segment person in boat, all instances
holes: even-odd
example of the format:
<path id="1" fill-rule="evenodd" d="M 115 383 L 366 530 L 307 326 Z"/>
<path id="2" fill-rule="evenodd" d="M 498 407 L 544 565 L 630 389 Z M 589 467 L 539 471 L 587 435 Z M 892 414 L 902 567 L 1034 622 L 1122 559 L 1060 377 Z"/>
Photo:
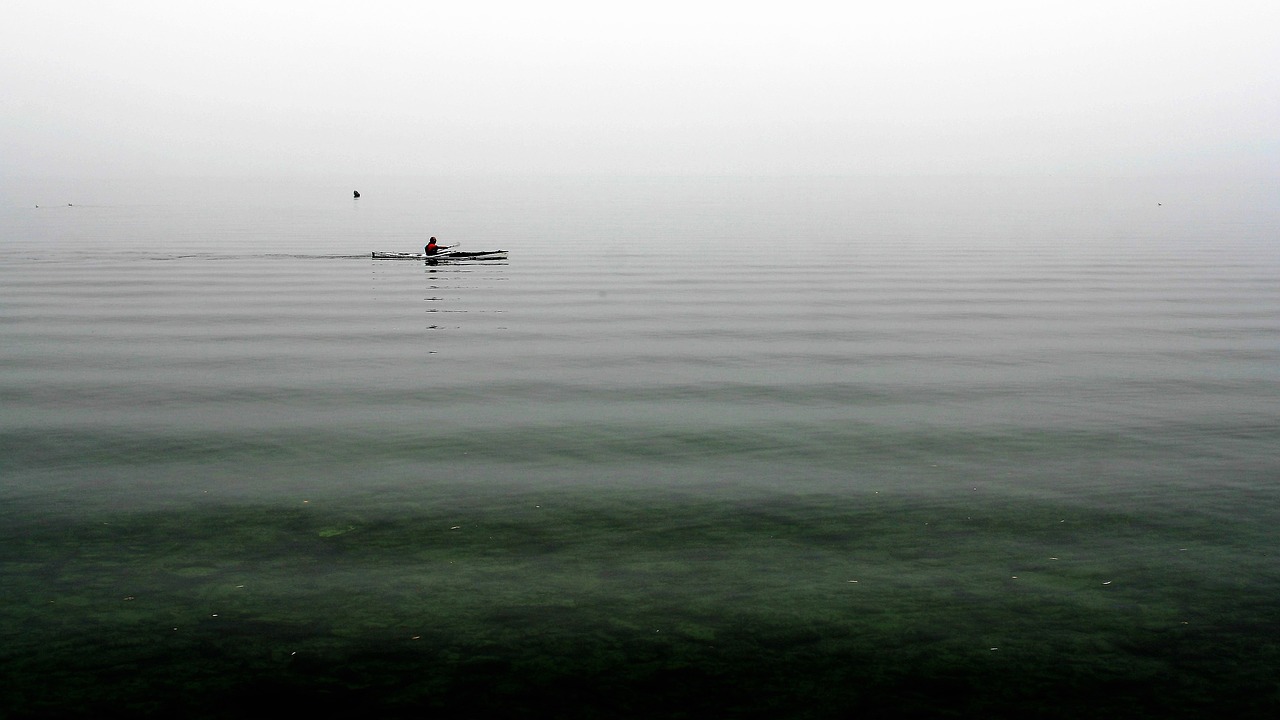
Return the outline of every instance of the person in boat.
<path id="1" fill-rule="evenodd" d="M 436 237 L 431 237 L 424 249 L 425 255 L 430 256 L 436 255 L 439 249 L 437 243 Z"/>

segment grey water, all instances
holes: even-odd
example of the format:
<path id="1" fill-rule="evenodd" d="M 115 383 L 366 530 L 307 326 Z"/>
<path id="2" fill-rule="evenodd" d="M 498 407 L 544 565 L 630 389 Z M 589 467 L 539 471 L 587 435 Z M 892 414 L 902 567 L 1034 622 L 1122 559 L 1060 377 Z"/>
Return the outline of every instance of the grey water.
<path id="1" fill-rule="evenodd" d="M 1280 206 L 1276 183 L 1177 178 L 510 178 L 43 181 L 6 184 L 0 205 L 0 674 L 0 711 L 16 716 L 177 713 L 222 716 L 221 703 L 281 697 L 320 713 L 375 708 L 378 715 L 659 716 L 1072 716 L 1106 710 L 1161 718 L 1215 711 L 1271 717 L 1280 693 Z M 508 260 L 462 263 L 372 260 L 370 251 L 419 251 L 429 235 L 467 250 L 508 250 Z"/>

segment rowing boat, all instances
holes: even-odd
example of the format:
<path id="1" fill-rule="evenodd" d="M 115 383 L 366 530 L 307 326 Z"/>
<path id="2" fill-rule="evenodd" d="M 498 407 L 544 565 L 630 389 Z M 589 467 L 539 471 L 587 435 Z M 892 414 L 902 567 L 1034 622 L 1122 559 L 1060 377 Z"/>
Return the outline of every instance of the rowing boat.
<path id="1" fill-rule="evenodd" d="M 443 250 L 434 255 L 429 256 L 423 253 L 381 252 L 372 251 L 372 259 L 408 260 L 447 260 L 451 261 L 464 260 L 507 260 L 507 251 L 503 250 L 469 252 L 450 250 Z"/>

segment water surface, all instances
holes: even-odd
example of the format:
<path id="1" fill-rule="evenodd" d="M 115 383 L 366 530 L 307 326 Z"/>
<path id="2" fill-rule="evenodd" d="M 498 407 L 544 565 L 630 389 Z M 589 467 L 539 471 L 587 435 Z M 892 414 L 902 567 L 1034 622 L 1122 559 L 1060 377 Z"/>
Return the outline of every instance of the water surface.
<path id="1" fill-rule="evenodd" d="M 204 713 L 209 698 L 285 697 L 317 712 L 376 708 L 380 714 L 680 715 L 820 717 L 959 714 L 1070 716 L 1104 711 L 1165 717 L 1217 711 L 1268 717 L 1277 705 L 1280 570 L 1272 555 L 1280 519 L 1280 261 L 1274 188 L 1183 180 L 731 178 L 470 179 L 371 180 L 354 201 L 347 182 L 36 183 L 6 189 L 0 262 L 0 486 L 4 711 L 15 713 Z M 449 264 L 370 260 L 369 251 L 416 251 L 429 234 L 471 250 L 508 249 L 508 262 Z"/>

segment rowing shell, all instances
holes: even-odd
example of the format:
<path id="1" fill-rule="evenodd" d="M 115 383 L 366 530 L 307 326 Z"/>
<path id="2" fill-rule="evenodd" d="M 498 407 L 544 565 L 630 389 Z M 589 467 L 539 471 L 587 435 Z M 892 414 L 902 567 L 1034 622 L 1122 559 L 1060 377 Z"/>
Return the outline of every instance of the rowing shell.
<path id="1" fill-rule="evenodd" d="M 372 259 L 410 260 L 507 260 L 507 251 L 502 250 L 469 252 L 445 250 L 430 256 L 420 253 L 380 252 L 372 251 Z"/>

